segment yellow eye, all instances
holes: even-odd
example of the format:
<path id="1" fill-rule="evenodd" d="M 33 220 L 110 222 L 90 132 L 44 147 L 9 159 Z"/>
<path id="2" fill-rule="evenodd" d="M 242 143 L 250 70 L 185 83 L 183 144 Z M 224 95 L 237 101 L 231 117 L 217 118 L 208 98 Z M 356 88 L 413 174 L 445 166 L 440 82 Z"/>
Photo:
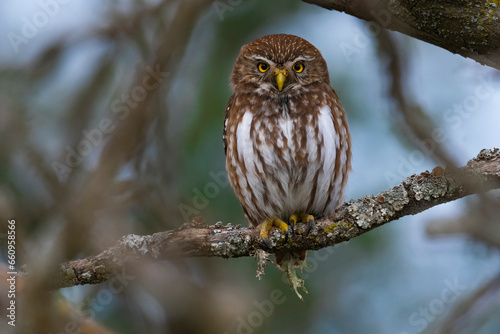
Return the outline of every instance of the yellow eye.
<path id="1" fill-rule="evenodd" d="M 304 68 L 304 65 L 300 62 L 298 62 L 293 65 L 293 70 L 298 73 L 299 73 L 303 72 Z"/>
<path id="2" fill-rule="evenodd" d="M 269 65 L 266 63 L 262 62 L 258 64 L 258 70 L 263 73 L 269 70 Z"/>

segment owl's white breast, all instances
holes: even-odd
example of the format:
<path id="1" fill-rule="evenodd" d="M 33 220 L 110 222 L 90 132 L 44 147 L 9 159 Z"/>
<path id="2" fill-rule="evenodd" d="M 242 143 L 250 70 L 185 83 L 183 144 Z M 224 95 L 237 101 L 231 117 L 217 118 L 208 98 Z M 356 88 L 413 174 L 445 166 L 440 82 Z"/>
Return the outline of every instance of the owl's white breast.
<path id="1" fill-rule="evenodd" d="M 334 180 L 336 152 L 340 144 L 340 137 L 335 131 L 331 110 L 328 106 L 323 106 L 315 117 L 309 114 L 307 118 L 292 118 L 286 113 L 282 113 L 280 117 L 271 120 L 265 117 L 257 118 L 249 109 L 245 112 L 236 130 L 236 149 L 239 161 L 243 162 L 245 171 L 237 165 L 235 155 L 229 156 L 238 176 L 237 181 L 242 190 L 242 198 L 247 208 L 247 212 L 253 221 L 261 221 L 268 217 L 278 216 L 285 219 L 293 213 L 330 214 L 336 207 L 338 202 L 341 177 L 334 183 L 340 183 L 332 187 Z M 300 161 L 298 153 L 302 148 L 308 152 L 306 161 Z M 270 133 L 277 134 L 274 141 L 269 140 Z M 346 155 L 340 155 L 342 160 L 346 160 Z M 327 194 L 333 187 L 333 193 Z M 305 146 L 302 139 L 305 135 Z M 322 140 L 325 144 L 320 147 Z M 316 136 L 316 129 L 320 132 Z"/>

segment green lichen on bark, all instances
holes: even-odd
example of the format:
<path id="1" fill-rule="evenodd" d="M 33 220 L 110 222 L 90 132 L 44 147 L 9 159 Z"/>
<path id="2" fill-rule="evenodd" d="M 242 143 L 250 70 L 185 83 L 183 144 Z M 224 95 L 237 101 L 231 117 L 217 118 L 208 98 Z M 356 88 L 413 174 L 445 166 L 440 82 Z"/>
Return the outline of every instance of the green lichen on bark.
<path id="1" fill-rule="evenodd" d="M 103 282 L 119 272 L 124 268 L 138 262 L 185 256 L 239 257 L 256 255 L 259 260 L 259 274 L 263 275 L 263 268 L 268 259 L 262 252 L 273 253 L 279 250 L 316 250 L 335 245 L 361 235 L 375 228 L 404 216 L 419 213 L 439 204 L 447 202 L 472 194 L 500 188 L 500 149 L 482 150 L 478 156 L 470 161 L 462 168 L 447 170 L 439 167 L 407 178 L 399 185 L 381 193 L 346 202 L 331 217 L 319 218 L 307 234 L 307 225 L 301 224 L 296 225 L 296 233 L 286 238 L 278 229 L 272 230 L 266 243 L 260 238 L 258 229 L 233 227 L 229 224 L 224 226 L 221 222 L 208 227 L 204 222 L 193 224 L 186 224 L 175 230 L 159 232 L 149 236 L 130 235 L 122 237 L 116 245 L 95 256 L 62 264 L 58 276 L 58 287 L 64 287 L 82 284 L 94 284 Z M 301 287 L 298 280 L 293 288 Z"/>
<path id="2" fill-rule="evenodd" d="M 492 25 L 497 24 L 499 19 L 499 15 L 498 11 L 499 1 L 482 1 L 478 0 L 456 1 L 418 1 L 414 0 L 400 1 L 389 1 L 389 7 L 391 12 L 399 17 L 401 21 L 422 32 L 426 32 L 426 38 L 431 40 L 434 44 L 441 45 L 445 42 L 447 47 L 450 51 L 458 52 L 465 49 L 473 53 L 484 54 L 493 46 L 497 44 L 496 38 L 498 34 Z"/>

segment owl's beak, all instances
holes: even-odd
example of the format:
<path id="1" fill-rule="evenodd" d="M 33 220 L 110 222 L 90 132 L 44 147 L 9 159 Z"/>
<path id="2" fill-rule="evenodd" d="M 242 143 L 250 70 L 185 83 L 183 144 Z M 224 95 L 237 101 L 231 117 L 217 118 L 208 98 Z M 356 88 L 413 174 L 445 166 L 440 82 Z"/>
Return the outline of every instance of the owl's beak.
<path id="1" fill-rule="evenodd" d="M 273 74 L 275 75 L 275 78 L 279 91 L 281 91 L 288 75 L 288 72 L 284 69 L 275 69 Z"/>

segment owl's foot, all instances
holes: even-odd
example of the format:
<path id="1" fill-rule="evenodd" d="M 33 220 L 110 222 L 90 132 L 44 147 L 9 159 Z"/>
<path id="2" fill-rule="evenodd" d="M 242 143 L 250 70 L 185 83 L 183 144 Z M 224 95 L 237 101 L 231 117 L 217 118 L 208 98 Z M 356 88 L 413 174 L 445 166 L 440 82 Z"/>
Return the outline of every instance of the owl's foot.
<path id="1" fill-rule="evenodd" d="M 273 226 L 279 228 L 283 235 L 284 233 L 285 237 L 288 237 L 288 226 L 285 222 L 280 219 L 276 217 L 273 218 L 269 218 L 259 225 L 257 227 L 260 231 L 260 238 L 262 238 L 264 242 L 264 243 L 269 244 L 268 237 L 269 239 L 269 232 L 272 228 Z"/>
<path id="2" fill-rule="evenodd" d="M 307 214 L 295 214 L 291 216 L 290 215 L 289 224 L 291 227 L 292 232 L 294 233 L 295 225 L 296 227 L 297 222 L 301 222 L 307 224 L 307 227 L 305 233 L 306 237 L 308 235 L 314 223 L 314 216 Z"/>

